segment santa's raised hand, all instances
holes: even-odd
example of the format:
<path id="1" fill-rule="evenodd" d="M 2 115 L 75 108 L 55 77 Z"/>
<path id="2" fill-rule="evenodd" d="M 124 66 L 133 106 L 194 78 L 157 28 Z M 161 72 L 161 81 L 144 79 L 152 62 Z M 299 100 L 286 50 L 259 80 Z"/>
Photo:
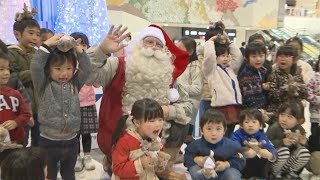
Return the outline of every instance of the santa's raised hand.
<path id="1" fill-rule="evenodd" d="M 113 24 L 103 42 L 100 44 L 100 48 L 105 54 L 117 52 L 118 51 L 128 45 L 126 44 L 121 44 L 121 40 L 122 41 L 131 34 L 130 33 L 130 32 L 127 33 L 123 35 L 123 34 L 127 29 L 127 27 L 122 28 L 122 25 L 118 26 L 115 30 Z"/>

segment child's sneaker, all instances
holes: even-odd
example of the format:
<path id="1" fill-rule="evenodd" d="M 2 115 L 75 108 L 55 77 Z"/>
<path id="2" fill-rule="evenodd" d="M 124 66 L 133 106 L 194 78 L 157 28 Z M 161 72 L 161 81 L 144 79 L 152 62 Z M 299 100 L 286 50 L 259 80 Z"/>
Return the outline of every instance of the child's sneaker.
<path id="1" fill-rule="evenodd" d="M 83 164 L 86 170 L 94 170 L 95 169 L 95 165 L 93 161 L 92 160 L 91 156 L 89 155 L 85 155 L 83 159 Z"/>
<path id="2" fill-rule="evenodd" d="M 75 172 L 79 172 L 83 170 L 84 165 L 83 164 L 83 160 L 81 156 L 78 156 L 77 159 L 75 167 Z"/>

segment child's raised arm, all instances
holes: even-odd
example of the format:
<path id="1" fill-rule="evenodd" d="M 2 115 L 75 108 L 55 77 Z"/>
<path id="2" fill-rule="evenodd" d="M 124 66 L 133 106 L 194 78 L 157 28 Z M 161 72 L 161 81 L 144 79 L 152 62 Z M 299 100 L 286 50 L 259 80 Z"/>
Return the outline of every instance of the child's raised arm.
<path id="1" fill-rule="evenodd" d="M 214 36 L 209 39 L 209 40 L 205 42 L 204 49 L 204 60 L 202 66 L 202 70 L 205 77 L 207 78 L 211 75 L 209 74 L 213 74 L 215 69 L 216 69 L 217 64 L 216 57 L 217 59 L 216 55 L 214 41 L 215 37 L 216 38 L 218 37 Z"/>

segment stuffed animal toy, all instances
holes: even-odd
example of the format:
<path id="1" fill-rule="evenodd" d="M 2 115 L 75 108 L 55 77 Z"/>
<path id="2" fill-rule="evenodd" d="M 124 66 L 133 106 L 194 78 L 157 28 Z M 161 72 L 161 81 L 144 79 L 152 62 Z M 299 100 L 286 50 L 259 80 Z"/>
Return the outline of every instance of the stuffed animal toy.
<path id="1" fill-rule="evenodd" d="M 299 96 L 300 92 L 299 94 L 301 86 L 303 86 L 302 84 L 297 82 L 295 79 L 296 79 L 295 76 L 289 75 L 287 84 L 284 85 L 280 88 L 286 90 L 291 97 L 295 97 Z"/>
<path id="2" fill-rule="evenodd" d="M 258 142 L 258 140 L 254 138 L 249 138 L 249 139 L 244 141 L 243 143 L 246 147 L 247 149 L 251 148 L 252 149 L 256 152 L 258 157 L 260 158 L 261 156 L 258 154 L 259 150 L 263 148 L 263 146 L 267 143 L 265 142 L 267 141 L 263 140 L 260 142 Z"/>
<path id="3" fill-rule="evenodd" d="M 284 130 L 284 133 L 286 137 L 287 138 L 295 140 L 297 143 L 293 145 L 298 146 L 300 146 L 300 142 L 299 144 L 301 136 L 302 135 L 298 129 L 294 132 L 293 132 L 290 130 Z"/>
<path id="4" fill-rule="evenodd" d="M 37 10 L 38 9 L 34 8 L 30 11 L 32 12 L 28 11 L 28 8 L 25 2 L 24 5 L 23 12 L 21 13 L 16 13 L 15 20 L 15 21 L 19 22 L 23 20 L 31 19 L 35 18 L 33 17 L 37 14 Z"/>
<path id="5" fill-rule="evenodd" d="M 2 127 L 0 127 L 0 152 L 5 151 L 3 150 L 9 149 L 22 148 L 23 146 L 19 144 L 13 143 L 11 143 L 8 130 Z"/>
<path id="6" fill-rule="evenodd" d="M 80 38 L 76 40 L 72 37 L 68 35 L 65 35 L 61 37 L 54 45 L 56 45 L 59 50 L 63 52 L 66 52 L 73 48 L 74 48 L 81 43 L 81 39 Z"/>
<path id="7" fill-rule="evenodd" d="M 198 173 L 200 173 L 204 175 L 207 179 L 216 178 L 218 176 L 215 170 L 215 162 L 213 157 L 214 155 L 214 153 L 211 149 L 210 151 L 210 155 L 206 157 L 204 158 L 206 158 L 203 165 L 203 168 L 198 171 Z"/>

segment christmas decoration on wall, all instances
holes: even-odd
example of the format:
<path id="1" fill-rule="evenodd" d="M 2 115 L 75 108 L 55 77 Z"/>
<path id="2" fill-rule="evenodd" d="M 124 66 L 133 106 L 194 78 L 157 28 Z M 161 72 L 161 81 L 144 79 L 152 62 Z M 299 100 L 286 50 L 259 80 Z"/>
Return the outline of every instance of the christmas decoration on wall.
<path id="1" fill-rule="evenodd" d="M 216 0 L 217 10 L 217 11 L 225 13 L 230 12 L 234 12 L 239 6 L 238 2 L 234 0 Z"/>
<path id="2" fill-rule="evenodd" d="M 18 42 L 17 41 L 14 36 L 13 31 L 13 25 L 15 21 L 15 14 L 18 12 L 22 12 L 23 10 L 24 4 L 25 2 L 27 6 L 30 7 L 30 0 L 0 0 L 0 18 L 1 22 L 0 31 L 0 39 L 6 43 L 7 44 L 15 44 Z"/>
<path id="3" fill-rule="evenodd" d="M 70 34 L 74 32 L 80 32 L 85 33 L 88 37 L 91 44 L 97 44 L 101 42 L 106 35 L 109 29 L 109 23 L 107 17 L 107 9 L 105 0 L 81 0 L 83 1 L 75 0 L 57 0 L 57 19 L 55 20 L 54 29 L 55 33 L 63 33 Z"/>

